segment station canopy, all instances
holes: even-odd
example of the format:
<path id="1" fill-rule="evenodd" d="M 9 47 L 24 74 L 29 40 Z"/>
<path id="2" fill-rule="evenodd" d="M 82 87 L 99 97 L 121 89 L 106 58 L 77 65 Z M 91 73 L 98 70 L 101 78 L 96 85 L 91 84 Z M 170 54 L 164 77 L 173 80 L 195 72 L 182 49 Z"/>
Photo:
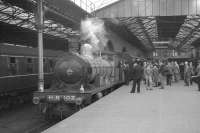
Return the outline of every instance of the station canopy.
<path id="1" fill-rule="evenodd" d="M 45 17 L 44 26 L 44 33 L 48 35 L 48 37 L 52 36 L 53 38 L 56 37 L 60 39 L 67 40 L 75 36 L 79 36 L 80 34 L 79 28 L 81 19 L 84 19 L 85 16 L 91 16 L 95 14 L 98 17 L 103 18 L 107 22 L 111 22 L 110 26 L 120 34 L 130 41 L 132 37 L 132 42 L 135 43 L 145 49 L 151 51 L 155 48 L 163 44 L 167 44 L 169 48 L 187 50 L 190 46 L 194 45 L 198 45 L 200 41 L 200 16 L 198 12 L 200 12 L 200 7 L 199 9 L 200 2 L 195 4 L 182 3 L 183 7 L 176 9 L 175 8 L 177 4 L 173 8 L 166 5 L 166 10 L 161 10 L 160 3 L 158 9 L 152 2 L 151 6 L 155 8 L 147 8 L 148 4 L 144 3 L 147 0 L 140 0 L 138 3 L 138 0 L 58 0 L 44 0 Z M 15 26 L 18 28 L 13 28 L 13 30 L 18 30 L 21 26 L 21 31 L 28 32 L 22 29 L 28 29 L 32 32 L 36 32 L 37 28 L 37 24 L 36 22 L 37 16 L 35 15 L 37 11 L 36 10 L 37 0 L 0 0 L 0 22 L 2 26 L 6 24 L 3 23 L 9 24 L 11 27 Z M 125 11 L 120 9 L 120 5 L 122 3 L 128 1 L 125 6 L 125 8 L 128 4 L 128 2 L 136 2 L 136 9 L 131 9 L 137 13 L 136 16 L 132 15 L 128 15 L 115 17 L 115 16 L 110 17 L 110 13 L 118 13 L 119 16 L 121 11 Z M 173 14 L 173 10 L 178 11 L 177 13 L 178 15 Z M 119 7 L 116 11 L 115 6 Z M 167 2 L 167 0 L 163 0 L 163 2 Z M 9 32 L 5 30 L 3 33 Z M 187 9 L 183 6 L 189 7 Z M 197 0 L 191 0 L 194 2 Z M 147 13 L 146 15 L 141 13 Z M 152 14 L 148 15 L 148 13 L 152 13 Z M 169 12 L 167 9 L 169 7 Z M 188 11 L 186 11 L 185 13 L 184 9 Z M 180 12 L 183 14 L 178 14 Z M 107 14 L 109 17 L 106 17 Z"/>
<path id="2" fill-rule="evenodd" d="M 116 2 L 120 0 L 92 0 L 92 1 L 95 5 L 95 10 L 97 10 L 104 7 Z"/>
<path id="3" fill-rule="evenodd" d="M 15 25 L 21 27 L 30 29 L 35 31 L 37 26 L 35 14 L 33 13 L 37 13 L 35 11 L 37 11 L 36 6 L 36 0 L 27 0 L 26 2 L 29 2 L 26 4 L 33 4 L 28 7 L 34 6 L 35 7 L 34 11 L 32 10 L 25 7 L 26 5 L 25 1 L 26 0 L 22 0 L 25 2 L 20 2 L 21 4 L 21 6 L 14 6 L 19 4 L 16 0 L 12 3 L 8 0 L 0 0 L 0 21 L 13 25 Z M 50 19 L 46 18 L 44 21 L 44 33 L 51 34 L 49 35 L 57 36 L 61 38 L 69 38 L 69 36 L 71 36 L 79 34 L 78 30 L 74 30 L 70 27 L 68 27 L 65 25 L 54 20 L 55 19 Z"/>
<path id="4" fill-rule="evenodd" d="M 141 41 L 143 46 L 147 49 L 152 50 L 158 47 L 165 45 L 169 48 L 177 50 L 181 50 L 186 51 L 193 46 L 199 45 L 200 39 L 200 1 L 194 0 L 182 1 L 172 0 L 167 1 L 167 0 L 148 1 L 144 0 L 111 0 L 109 4 L 97 9 L 95 12 L 96 16 L 105 19 L 109 19 L 114 22 L 120 25 L 124 25 L 129 31 Z M 97 4 L 105 1 L 98 0 Z"/>
<path id="5" fill-rule="evenodd" d="M 134 35 L 138 38 L 139 38 L 142 43 L 149 49 L 150 46 L 150 48 L 154 48 L 164 45 L 162 44 L 167 44 L 169 48 L 180 50 L 187 50 L 199 40 L 200 36 L 200 16 L 198 15 L 190 15 L 186 16 L 182 15 L 184 16 L 158 16 L 152 17 L 154 16 L 148 17 L 131 17 L 115 18 L 120 21 L 118 22 L 121 24 L 126 26 L 132 33 Z"/>
<path id="6" fill-rule="evenodd" d="M 28 45 L 32 44 L 37 45 L 37 25 L 38 27 L 37 20 L 37 13 L 38 15 L 37 6 L 37 0 L 0 0 L 0 27 L 2 27 L 0 33 L 2 35 L 0 39 L 1 42 L 7 41 L 15 43 L 22 43 L 22 45 Z M 81 3 L 82 6 L 86 7 L 86 10 L 77 5 L 76 5 L 74 1 L 64 0 L 44 0 L 44 36 L 48 40 L 52 40 L 48 43 L 55 43 L 56 41 L 51 41 L 57 39 L 57 41 L 62 43 L 67 42 L 70 38 L 79 36 L 80 34 L 79 28 L 81 19 L 85 19 L 85 16 L 90 16 L 90 12 L 94 11 L 94 5 L 88 2 L 86 6 L 84 3 Z M 27 38 L 22 39 L 22 35 L 30 34 L 28 35 L 35 38 L 27 40 Z M 23 44 L 25 40 L 31 44 Z M 17 33 L 21 33 L 21 36 L 18 34 Z"/>

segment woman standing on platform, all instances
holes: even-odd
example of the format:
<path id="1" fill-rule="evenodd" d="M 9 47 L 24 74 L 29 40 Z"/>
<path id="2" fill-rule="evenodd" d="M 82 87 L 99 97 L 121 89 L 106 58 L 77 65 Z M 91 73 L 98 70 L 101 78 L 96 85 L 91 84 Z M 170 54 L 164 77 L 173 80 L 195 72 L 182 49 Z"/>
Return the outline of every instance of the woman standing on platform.
<path id="1" fill-rule="evenodd" d="M 159 89 L 164 89 L 164 83 L 167 69 L 166 68 L 165 64 L 163 62 L 159 62 L 159 67 L 160 65 L 159 69 L 159 73 L 160 83 L 161 88 Z"/>
<path id="2" fill-rule="evenodd" d="M 172 82 L 175 82 L 175 62 L 173 61 L 171 62 L 172 68 Z"/>
<path id="3" fill-rule="evenodd" d="M 175 82 L 178 82 L 179 80 L 180 75 L 180 71 L 178 63 L 175 61 L 174 66 L 174 78 Z"/>
<path id="4" fill-rule="evenodd" d="M 159 78 L 158 74 L 159 75 L 158 69 L 156 65 L 153 66 L 152 74 L 152 78 L 154 83 L 154 87 L 158 87 L 158 82 Z"/>
<path id="5" fill-rule="evenodd" d="M 144 70 L 143 75 L 142 81 L 143 79 L 144 84 L 146 84 L 146 75 L 145 71 L 147 66 L 147 62 L 143 62 L 143 72 Z"/>
<path id="6" fill-rule="evenodd" d="M 185 86 L 189 86 L 190 78 L 190 72 L 188 62 L 186 60 L 184 68 L 184 78 Z"/>
<path id="7" fill-rule="evenodd" d="M 166 82 L 168 83 L 166 84 L 171 86 L 172 80 L 173 72 L 172 68 L 173 70 L 171 63 L 169 62 L 168 61 L 167 68 L 168 71 L 166 75 L 167 81 Z"/>
<path id="8" fill-rule="evenodd" d="M 190 62 L 189 65 L 189 74 L 190 72 L 189 78 L 189 82 L 191 86 L 192 84 L 192 76 L 194 76 L 194 68 L 192 62 Z"/>
<path id="9" fill-rule="evenodd" d="M 180 73 L 180 79 L 183 80 L 184 80 L 184 66 L 185 66 L 183 62 L 182 61 L 179 65 Z"/>
<path id="10" fill-rule="evenodd" d="M 146 90 L 152 90 L 152 66 L 150 62 L 148 62 L 147 65 L 144 70 L 144 73 L 146 81 Z"/>

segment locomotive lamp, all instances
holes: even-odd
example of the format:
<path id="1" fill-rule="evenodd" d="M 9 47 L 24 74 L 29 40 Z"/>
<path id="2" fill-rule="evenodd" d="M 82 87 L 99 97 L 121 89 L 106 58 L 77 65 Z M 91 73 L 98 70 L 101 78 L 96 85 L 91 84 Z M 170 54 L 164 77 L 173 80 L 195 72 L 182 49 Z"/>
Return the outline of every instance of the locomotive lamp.
<path id="1" fill-rule="evenodd" d="M 35 104 L 39 104 L 40 100 L 40 98 L 38 97 L 34 97 L 33 100 L 34 105 Z"/>
<path id="2" fill-rule="evenodd" d="M 99 99 L 103 97 L 103 95 L 100 91 L 98 94 L 97 92 L 97 98 Z"/>
<path id="3" fill-rule="evenodd" d="M 84 93 L 85 89 L 84 89 L 83 85 L 81 85 L 80 90 L 81 93 Z"/>
<path id="4" fill-rule="evenodd" d="M 81 97 L 77 97 L 75 101 L 76 105 L 81 105 L 83 100 Z"/>

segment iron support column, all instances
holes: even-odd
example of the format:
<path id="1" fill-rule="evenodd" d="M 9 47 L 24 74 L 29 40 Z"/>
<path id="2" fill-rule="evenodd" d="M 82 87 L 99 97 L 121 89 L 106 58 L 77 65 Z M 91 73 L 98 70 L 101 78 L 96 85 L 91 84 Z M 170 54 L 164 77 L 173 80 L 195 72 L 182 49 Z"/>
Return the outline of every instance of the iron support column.
<path id="1" fill-rule="evenodd" d="M 39 67 L 39 74 L 38 89 L 41 92 L 45 91 L 44 90 L 44 79 L 43 64 L 43 0 L 39 0 L 37 1 L 38 15 L 38 54 L 39 52 L 38 56 L 39 56 L 38 60 L 39 62 L 38 61 Z"/>

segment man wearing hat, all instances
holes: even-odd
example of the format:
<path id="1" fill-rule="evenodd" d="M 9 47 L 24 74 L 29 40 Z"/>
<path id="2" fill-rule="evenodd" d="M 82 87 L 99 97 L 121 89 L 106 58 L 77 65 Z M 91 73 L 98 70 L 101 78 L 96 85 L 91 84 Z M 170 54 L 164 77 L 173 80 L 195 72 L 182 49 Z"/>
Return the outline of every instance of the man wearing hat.
<path id="1" fill-rule="evenodd" d="M 132 75 L 131 75 L 133 80 L 133 84 L 132 89 L 130 93 L 135 93 L 136 85 L 137 87 L 137 93 L 140 93 L 140 83 L 143 76 L 143 70 L 142 66 L 140 62 L 136 60 L 136 61 L 133 65 Z"/>

